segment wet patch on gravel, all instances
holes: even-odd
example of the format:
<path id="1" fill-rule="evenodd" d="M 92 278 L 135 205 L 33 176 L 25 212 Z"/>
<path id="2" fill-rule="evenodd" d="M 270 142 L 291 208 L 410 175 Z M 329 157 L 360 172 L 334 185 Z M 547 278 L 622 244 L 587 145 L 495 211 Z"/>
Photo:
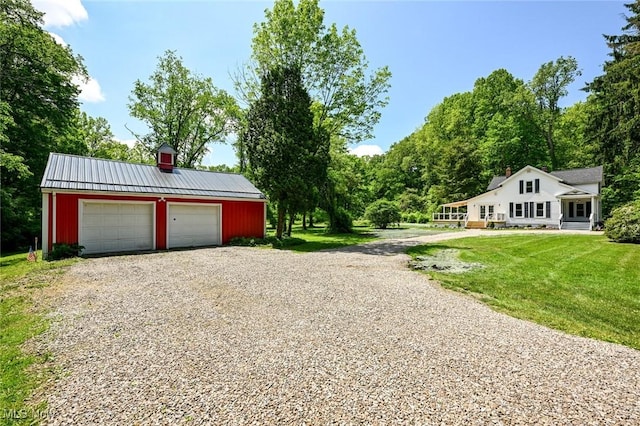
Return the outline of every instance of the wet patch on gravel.
<path id="1" fill-rule="evenodd" d="M 453 249 L 444 249 L 438 251 L 431 255 L 418 256 L 409 262 L 410 267 L 415 270 L 451 273 L 463 273 L 482 268 L 485 266 L 479 263 L 471 263 L 462 261 L 459 257 L 459 250 Z"/>

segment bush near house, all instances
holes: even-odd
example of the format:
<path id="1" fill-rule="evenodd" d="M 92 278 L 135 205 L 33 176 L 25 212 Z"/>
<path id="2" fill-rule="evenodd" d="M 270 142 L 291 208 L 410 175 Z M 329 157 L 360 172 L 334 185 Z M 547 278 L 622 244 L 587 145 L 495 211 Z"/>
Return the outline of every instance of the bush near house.
<path id="1" fill-rule="evenodd" d="M 621 243 L 633 243 L 640 244 L 640 200 L 637 200 L 613 210 L 610 218 L 605 223 L 605 234 L 610 240 Z"/>
<path id="2" fill-rule="evenodd" d="M 385 200 L 378 200 L 369 205 L 365 211 L 365 218 L 373 224 L 376 228 L 386 229 L 387 226 L 392 223 L 399 223 L 401 219 L 401 215 L 398 207 L 395 203 Z"/>

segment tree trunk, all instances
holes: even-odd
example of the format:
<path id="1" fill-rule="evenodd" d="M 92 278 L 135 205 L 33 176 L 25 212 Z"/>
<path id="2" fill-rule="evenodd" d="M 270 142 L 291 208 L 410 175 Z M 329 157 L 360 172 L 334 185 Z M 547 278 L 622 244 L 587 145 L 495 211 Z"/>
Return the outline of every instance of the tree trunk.
<path id="1" fill-rule="evenodd" d="M 277 213 L 277 217 L 276 238 L 281 239 L 284 229 L 285 215 L 285 211 L 283 207 L 281 202 L 278 203 Z"/>
<path id="2" fill-rule="evenodd" d="M 313 217 L 313 213 L 311 212 L 309 212 L 309 228 L 314 228 Z"/>
<path id="3" fill-rule="evenodd" d="M 303 230 L 307 230 L 307 222 L 306 224 L 307 213 L 305 212 L 302 217 L 302 222 Z"/>
<path id="4" fill-rule="evenodd" d="M 555 144 L 553 138 L 553 130 L 551 127 L 547 133 L 547 142 L 549 155 L 551 163 L 551 167 L 553 171 L 557 170 L 557 161 L 555 151 Z"/>
<path id="5" fill-rule="evenodd" d="M 288 231 L 288 235 L 291 236 L 292 232 L 292 226 L 294 222 L 295 213 L 290 213 L 289 218 Z"/>

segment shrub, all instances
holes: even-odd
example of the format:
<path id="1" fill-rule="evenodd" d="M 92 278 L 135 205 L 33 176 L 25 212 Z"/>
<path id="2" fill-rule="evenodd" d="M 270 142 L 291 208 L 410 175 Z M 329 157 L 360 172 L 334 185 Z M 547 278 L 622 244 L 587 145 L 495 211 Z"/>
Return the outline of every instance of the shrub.
<path id="1" fill-rule="evenodd" d="M 613 210 L 610 218 L 605 223 L 605 235 L 611 240 L 622 243 L 633 243 L 640 244 L 640 199 Z"/>
<path id="2" fill-rule="evenodd" d="M 399 223 L 401 218 L 399 209 L 395 203 L 385 200 L 378 200 L 368 206 L 365 211 L 365 218 L 371 222 L 376 227 L 384 229 L 391 223 Z"/>
<path id="3" fill-rule="evenodd" d="M 306 240 L 300 239 L 301 238 L 284 237 L 281 240 L 274 236 L 269 236 L 265 238 L 257 238 L 235 237 L 229 241 L 229 245 L 234 246 L 244 246 L 248 247 L 265 246 L 270 246 L 274 248 L 281 248 L 294 246 L 306 243 Z"/>
<path id="4" fill-rule="evenodd" d="M 417 223 L 417 216 L 420 214 L 413 212 L 409 213 L 403 213 L 401 216 L 402 221 L 406 223 Z"/>
<path id="5" fill-rule="evenodd" d="M 353 221 L 350 215 L 346 209 L 340 207 L 335 211 L 334 223 L 330 225 L 328 231 L 331 233 L 351 233 L 352 231 Z"/>
<path id="6" fill-rule="evenodd" d="M 421 213 L 417 214 L 417 223 L 424 224 L 428 223 L 429 221 L 429 215 L 427 214 L 419 214 Z"/>
<path id="7" fill-rule="evenodd" d="M 51 261 L 58 260 L 75 257 L 79 256 L 81 252 L 85 247 L 80 245 L 76 243 L 71 244 L 61 243 L 54 243 L 51 252 L 49 252 L 47 256 L 47 260 Z"/>

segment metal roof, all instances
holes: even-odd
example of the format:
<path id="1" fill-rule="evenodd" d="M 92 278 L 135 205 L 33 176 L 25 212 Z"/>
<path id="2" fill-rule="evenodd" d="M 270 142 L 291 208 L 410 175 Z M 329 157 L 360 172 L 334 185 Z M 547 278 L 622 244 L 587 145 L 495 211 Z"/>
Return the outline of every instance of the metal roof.
<path id="1" fill-rule="evenodd" d="M 563 170 L 554 171 L 549 173 L 549 174 L 558 178 L 564 183 L 570 185 L 576 185 L 599 182 L 604 186 L 603 167 L 598 165 L 597 167 Z M 506 176 L 494 176 L 488 186 L 486 191 L 490 191 L 500 186 L 507 178 Z"/>
<path id="2" fill-rule="evenodd" d="M 64 190 L 99 191 L 172 195 L 203 196 L 209 197 L 232 198 L 265 199 L 265 196 L 249 180 L 239 174 L 212 172 L 181 168 L 174 168 L 172 173 L 161 172 L 155 165 L 136 164 L 110 160 L 64 154 L 50 153 L 41 184 L 41 189 Z"/>

